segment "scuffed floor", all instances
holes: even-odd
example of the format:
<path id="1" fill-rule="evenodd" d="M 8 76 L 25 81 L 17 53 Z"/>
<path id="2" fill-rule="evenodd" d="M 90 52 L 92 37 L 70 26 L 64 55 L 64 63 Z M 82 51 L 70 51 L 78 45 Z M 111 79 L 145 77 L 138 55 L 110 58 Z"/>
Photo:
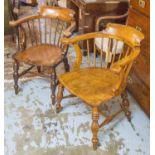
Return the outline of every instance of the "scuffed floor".
<path id="1" fill-rule="evenodd" d="M 30 81 L 20 81 L 20 88 L 22 89 L 18 95 L 14 95 L 13 85 L 10 83 L 5 85 L 5 155 L 80 155 L 143 155 L 149 155 L 149 120 L 131 96 L 129 98 L 131 104 L 132 118 L 132 124 L 129 123 L 122 113 L 108 125 L 100 129 L 98 134 L 100 145 L 95 153 L 92 148 L 91 137 L 92 137 L 91 128 L 91 109 L 78 98 L 73 98 L 67 99 L 62 101 L 63 109 L 59 114 L 55 114 L 51 107 L 50 94 L 50 81 L 43 79 L 34 79 Z M 105 106 L 101 107 L 105 112 L 105 110 L 110 113 L 118 108 L 121 101 L 120 97 L 117 97 L 110 102 Z M 101 116 L 100 121 L 104 120 Z M 68 94 L 66 90 L 64 94 Z"/>

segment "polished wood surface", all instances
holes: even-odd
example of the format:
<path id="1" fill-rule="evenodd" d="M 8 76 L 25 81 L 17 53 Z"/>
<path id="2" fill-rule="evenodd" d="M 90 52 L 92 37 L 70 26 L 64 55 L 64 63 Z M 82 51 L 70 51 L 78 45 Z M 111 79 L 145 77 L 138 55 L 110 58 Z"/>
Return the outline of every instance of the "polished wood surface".
<path id="1" fill-rule="evenodd" d="M 131 113 L 129 110 L 129 104 L 126 91 L 125 91 L 128 75 L 133 63 L 138 56 L 140 52 L 140 44 L 144 37 L 142 33 L 131 27 L 118 24 L 108 24 L 106 29 L 104 33 L 100 32 L 89 33 L 75 37 L 71 38 L 66 38 L 62 39 L 62 43 L 67 45 L 71 44 L 74 48 L 76 53 L 76 58 L 73 70 L 63 74 L 58 77 L 60 83 L 59 86 L 57 98 L 57 113 L 62 109 L 61 103 L 60 103 L 63 97 L 63 92 L 64 86 L 72 95 L 79 97 L 88 105 L 92 108 L 92 131 L 93 135 L 92 140 L 94 150 L 98 149 L 97 148 L 98 140 L 97 135 L 99 128 L 109 123 L 116 116 L 123 110 L 129 121 L 131 120 Z M 98 123 L 100 110 L 99 107 L 102 104 L 106 104 L 106 100 L 107 101 L 118 95 L 121 95 L 122 99 L 121 109 L 117 112 L 110 116 L 104 115 L 105 119 L 101 124 Z M 100 37 L 102 41 L 100 49 L 100 59 L 99 63 L 96 58 L 96 46 L 94 42 L 93 57 L 88 53 L 90 53 L 89 40 L 95 39 Z M 88 65 L 84 67 L 81 67 L 82 57 L 82 50 L 79 45 L 79 42 L 83 40 L 87 42 L 87 52 L 88 62 L 87 60 Z M 119 54 L 116 58 L 116 51 L 119 41 L 123 42 L 123 46 L 120 50 Z M 108 45 L 104 45 L 105 39 L 108 39 Z M 108 46 L 106 52 L 102 50 L 104 50 L 103 46 Z M 107 54 L 103 58 L 103 52 Z M 112 59 L 109 58 L 112 53 Z"/>
<path id="2" fill-rule="evenodd" d="M 88 68 L 84 69 L 75 71 L 69 72 L 61 76 L 60 75 L 60 80 L 63 85 L 73 94 L 79 97 L 92 106 L 99 106 L 102 102 L 103 104 L 103 99 L 106 100 L 107 100 L 113 96 L 113 94 L 109 93 L 116 89 L 118 82 L 119 84 L 120 77 L 119 75 L 114 73 L 113 71 L 104 69 L 96 68 Z M 75 79 L 77 80 L 72 80 Z M 103 92 L 105 93 L 100 93 Z M 79 91 L 80 89 L 80 93 Z"/>
<path id="3" fill-rule="evenodd" d="M 150 0 L 131 0 L 130 5 L 131 3 L 132 8 L 143 14 L 147 15 L 145 16 L 150 16 Z"/>
<path id="4" fill-rule="evenodd" d="M 128 89 L 132 94 L 141 106 L 148 116 L 150 115 L 150 20 L 149 16 L 150 12 L 150 1 L 148 0 L 131 0 L 131 7 L 129 11 L 129 15 L 128 17 L 127 24 L 134 27 L 145 34 L 145 39 L 142 41 L 141 46 L 141 52 L 139 56 L 135 62 L 134 61 L 133 67 L 130 74 L 128 81 Z"/>
<path id="5" fill-rule="evenodd" d="M 97 18 L 102 17 L 100 16 L 115 15 L 121 15 L 126 13 L 128 9 L 128 2 L 127 0 L 123 1 L 115 0 L 117 1 L 108 0 L 110 1 L 104 0 L 97 0 L 93 1 L 85 0 L 67 0 L 67 7 L 72 9 L 75 10 L 76 14 L 75 16 L 76 18 L 76 24 L 77 26 L 76 31 L 78 31 L 80 35 L 81 34 L 92 32 L 95 32 L 95 26 Z"/>
<path id="6" fill-rule="evenodd" d="M 16 29 L 16 36 L 17 52 L 13 55 L 14 63 L 13 67 L 14 71 L 13 75 L 14 79 L 14 83 L 15 93 L 17 94 L 19 90 L 18 84 L 18 80 L 20 76 L 22 76 L 32 69 L 33 67 L 37 67 L 38 73 L 41 74 L 42 72 L 42 67 L 49 67 L 52 69 L 51 76 L 51 85 L 52 95 L 51 93 L 52 104 L 55 104 L 55 93 L 57 81 L 55 68 L 60 62 L 64 62 L 65 69 L 67 71 L 69 67 L 66 55 L 67 55 L 67 46 L 63 46 L 60 41 L 62 37 L 70 37 L 75 26 L 74 17 L 74 11 L 66 8 L 62 8 L 51 6 L 42 6 L 39 10 L 38 14 L 21 18 L 15 21 L 10 21 L 10 26 L 15 27 Z M 26 70 L 21 73 L 18 73 L 20 61 L 32 66 Z"/>

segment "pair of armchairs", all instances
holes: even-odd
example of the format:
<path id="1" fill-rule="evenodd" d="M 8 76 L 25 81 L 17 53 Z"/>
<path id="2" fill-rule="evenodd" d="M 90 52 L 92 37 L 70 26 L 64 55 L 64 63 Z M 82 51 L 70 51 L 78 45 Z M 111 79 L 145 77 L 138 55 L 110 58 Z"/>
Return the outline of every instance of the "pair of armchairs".
<path id="1" fill-rule="evenodd" d="M 47 66 L 52 68 L 51 79 L 51 85 L 52 93 L 51 97 L 53 106 L 56 102 L 56 111 L 60 112 L 62 108 L 61 100 L 67 96 L 63 96 L 63 91 L 65 87 L 72 95 L 80 98 L 88 105 L 92 108 L 92 125 L 91 127 L 93 136 L 92 141 L 94 150 L 97 150 L 98 140 L 97 135 L 99 128 L 109 123 L 118 114 L 123 111 L 124 111 L 129 121 L 131 118 L 131 114 L 129 110 L 129 103 L 127 98 L 127 94 L 125 90 L 128 75 L 134 61 L 140 53 L 140 43 L 144 37 L 142 33 L 131 27 L 118 24 L 108 24 L 104 32 L 98 32 L 90 33 L 69 38 L 71 36 L 75 26 L 74 17 L 74 11 L 67 9 L 55 7 L 51 7 L 43 6 L 40 10 L 38 15 L 23 18 L 16 21 L 11 21 L 10 25 L 14 27 L 18 30 L 17 39 L 17 46 L 18 52 L 13 56 L 14 62 L 13 68 L 14 70 L 14 83 L 15 93 L 17 94 L 19 89 L 18 84 L 18 79 L 34 67 L 37 67 L 38 73 L 41 73 L 42 66 Z M 107 116 L 100 111 L 99 106 L 109 100 L 118 95 L 121 95 L 122 99 L 121 109 L 111 116 Z M 69 72 L 69 67 L 67 59 L 67 52 L 70 44 L 74 47 L 76 54 L 76 58 L 73 70 Z M 79 43 L 82 41 L 86 43 L 87 47 L 88 67 L 81 67 L 82 57 L 82 50 Z M 55 68 L 62 62 L 64 62 L 66 72 L 58 77 L 58 81 L 57 81 Z M 21 73 L 18 73 L 20 61 L 31 65 L 29 68 Z M 89 42 L 94 40 L 93 56 L 90 52 Z M 98 122 L 99 118 L 99 114 L 103 115 L 106 119 L 100 125 Z M 100 55 L 100 61 L 98 62 L 96 58 L 97 49 Z M 56 86 L 59 82 L 57 98 L 55 94 Z M 100 47 L 96 43 L 95 39 L 100 39 Z M 118 47 L 121 42 L 121 48 Z M 103 56 L 104 52 L 106 56 Z"/>

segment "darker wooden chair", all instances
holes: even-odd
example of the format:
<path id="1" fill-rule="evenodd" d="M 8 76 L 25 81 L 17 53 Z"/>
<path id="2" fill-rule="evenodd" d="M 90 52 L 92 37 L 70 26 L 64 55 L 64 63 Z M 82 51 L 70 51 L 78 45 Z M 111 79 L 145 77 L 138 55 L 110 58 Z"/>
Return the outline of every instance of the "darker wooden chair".
<path id="1" fill-rule="evenodd" d="M 52 70 L 51 77 L 52 83 L 51 81 L 52 94 L 51 96 L 53 105 L 55 103 L 55 99 L 56 79 L 56 71 L 55 69 L 59 63 L 64 62 L 66 71 L 68 71 L 69 66 L 66 55 L 67 55 L 67 46 L 62 46 L 60 39 L 63 37 L 70 37 L 75 26 L 74 17 L 74 11 L 69 9 L 50 6 L 44 6 L 40 8 L 40 9 L 37 15 L 28 16 L 14 21 L 10 21 L 10 26 L 15 27 L 17 33 L 16 37 L 17 51 L 13 56 L 14 62 L 13 66 L 14 74 L 13 72 L 15 94 L 18 94 L 19 90 L 18 83 L 18 79 L 32 69 L 32 68 L 37 67 L 39 75 L 42 75 L 41 68 L 45 66 L 46 67 L 50 67 Z M 27 63 L 31 67 L 19 74 L 19 68 L 20 62 Z"/>
<path id="2" fill-rule="evenodd" d="M 121 112 L 124 111 L 129 121 L 131 118 L 131 113 L 129 110 L 129 102 L 127 98 L 127 94 L 125 90 L 128 75 L 131 68 L 134 60 L 136 59 L 140 52 L 140 43 L 142 39 L 143 41 L 144 36 L 142 33 L 131 27 L 118 24 L 108 24 L 106 29 L 104 33 L 98 32 L 90 33 L 67 39 L 67 38 L 62 39 L 62 43 L 67 45 L 71 44 L 75 49 L 76 55 L 76 59 L 73 71 L 68 72 L 63 74 L 58 77 L 60 83 L 58 89 L 56 109 L 57 109 L 57 112 L 60 112 L 62 107 L 61 102 L 62 98 L 66 98 L 66 96 L 63 97 L 63 91 L 64 87 L 74 96 L 76 96 L 80 98 L 87 104 L 92 108 L 92 127 L 91 125 L 93 136 L 92 141 L 94 150 L 97 150 L 98 140 L 97 135 L 99 128 L 107 124 L 117 115 Z M 106 115 L 102 113 L 100 109 L 100 105 L 105 103 L 114 97 L 120 95 L 121 95 L 122 99 L 121 109 L 115 113 L 111 116 Z M 97 62 L 96 55 L 96 45 L 94 42 L 94 54 L 91 56 L 90 52 L 89 41 L 96 38 L 101 38 L 102 42 L 100 49 L 100 58 Z M 79 41 L 85 41 L 87 45 L 88 66 L 81 66 L 82 58 L 82 51 L 79 45 Z M 99 118 L 99 114 L 101 114 L 106 118 L 100 125 L 98 122 Z M 103 56 L 103 51 L 105 45 L 107 50 L 105 60 Z M 119 51 L 119 57 L 115 58 L 117 49 L 121 50 Z M 119 42 L 122 42 L 123 44 L 122 48 L 120 49 L 118 47 Z M 108 44 L 104 44 L 104 41 L 108 39 Z M 112 41 L 115 44 L 111 44 Z M 111 62 L 109 64 L 109 58 Z"/>

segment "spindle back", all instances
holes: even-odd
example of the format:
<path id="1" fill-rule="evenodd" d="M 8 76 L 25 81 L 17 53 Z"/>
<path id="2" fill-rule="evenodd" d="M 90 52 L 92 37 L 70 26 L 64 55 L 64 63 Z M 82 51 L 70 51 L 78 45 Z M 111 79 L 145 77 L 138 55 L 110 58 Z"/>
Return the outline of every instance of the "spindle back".
<path id="1" fill-rule="evenodd" d="M 18 40 L 18 49 L 22 50 L 26 48 L 31 46 L 35 46 L 41 44 L 50 44 L 58 46 L 61 46 L 60 40 L 64 35 L 64 33 L 68 27 L 72 26 L 71 25 L 74 21 L 74 11 L 73 11 L 69 9 L 51 6 L 41 6 L 37 14 L 19 19 L 15 21 L 11 21 L 10 24 L 11 26 L 15 26 L 18 34 L 17 33 Z M 19 41 L 20 39 L 21 41 L 20 43 Z"/>
<path id="2" fill-rule="evenodd" d="M 144 35 L 140 32 L 138 31 L 134 28 L 128 26 L 117 24 L 108 24 L 106 30 L 102 33 L 103 32 L 90 33 L 71 38 L 67 39 L 64 38 L 62 41 L 65 44 L 72 44 L 75 49 L 76 55 L 76 60 L 74 65 L 74 69 L 79 69 L 82 67 L 92 67 L 107 68 L 111 68 L 116 70 L 121 68 L 121 70 L 123 74 L 123 77 L 125 80 L 131 68 L 133 61 L 136 59 L 140 52 L 140 43 L 142 39 L 143 41 Z M 85 44 L 87 45 L 87 56 L 83 58 L 82 50 L 80 46 L 81 41 Z M 90 42 L 92 42 L 93 40 L 94 45 L 92 49 L 90 47 Z M 97 39 L 99 39 L 98 43 Z"/>

